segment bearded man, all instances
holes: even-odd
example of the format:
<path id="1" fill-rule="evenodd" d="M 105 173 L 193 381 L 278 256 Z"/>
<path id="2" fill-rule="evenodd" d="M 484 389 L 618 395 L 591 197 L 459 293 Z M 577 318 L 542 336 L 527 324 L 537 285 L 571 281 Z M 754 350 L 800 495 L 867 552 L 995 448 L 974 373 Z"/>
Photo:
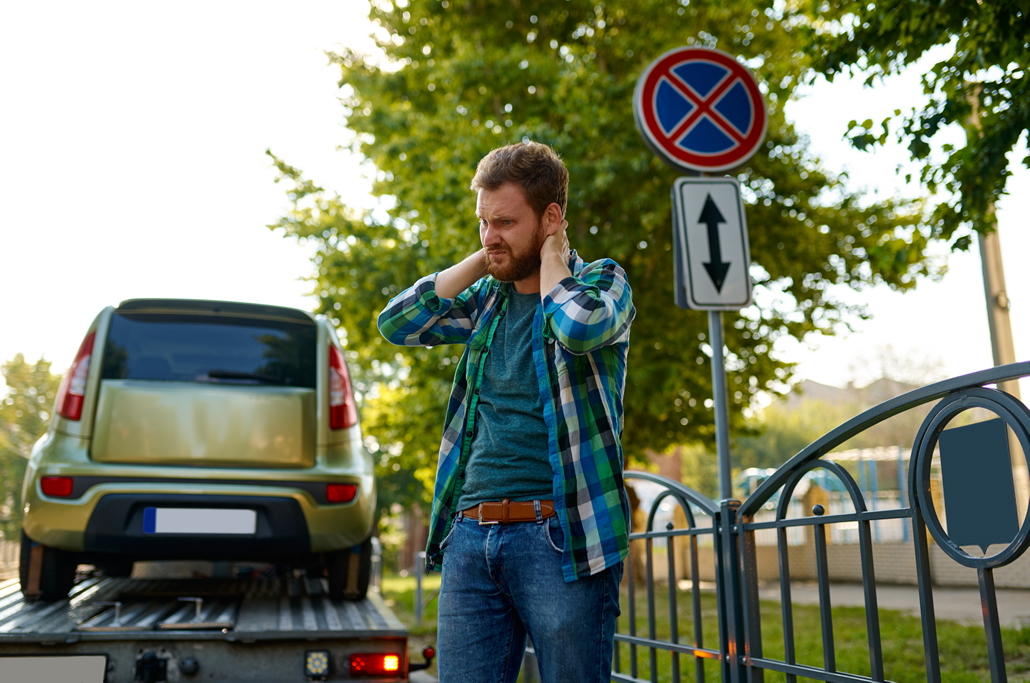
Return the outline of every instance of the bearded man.
<path id="1" fill-rule="evenodd" d="M 441 683 L 516 681 L 529 634 L 544 683 L 610 681 L 615 624 L 619 611 L 619 586 L 628 549 L 630 511 L 623 480 L 622 421 L 630 326 L 636 312 L 624 270 L 610 258 L 587 263 L 570 249 L 566 233 L 568 170 L 549 146 L 527 141 L 493 150 L 480 161 L 470 188 L 478 194 L 476 209 L 482 249 L 442 272 L 423 277 L 391 301 L 379 316 L 379 330 L 393 344 L 419 346 L 453 343 L 466 345 L 451 390 L 439 457 L 427 550 L 427 568 L 443 571 L 438 610 L 438 670 Z"/>

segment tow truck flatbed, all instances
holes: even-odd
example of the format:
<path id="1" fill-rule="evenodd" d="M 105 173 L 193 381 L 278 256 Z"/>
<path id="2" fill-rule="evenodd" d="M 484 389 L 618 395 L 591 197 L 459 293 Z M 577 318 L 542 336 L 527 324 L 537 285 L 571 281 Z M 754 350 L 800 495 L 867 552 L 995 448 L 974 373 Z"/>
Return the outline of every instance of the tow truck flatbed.
<path id="1" fill-rule="evenodd" d="M 39 675 L 70 670 L 85 683 L 131 683 L 135 681 L 219 681 L 226 683 L 247 683 L 325 680 L 408 681 L 407 630 L 374 591 L 362 602 L 330 601 L 324 578 L 295 577 L 262 579 L 149 579 L 87 578 L 75 586 L 68 598 L 54 603 L 25 601 L 17 580 L 0 581 L 0 681 L 50 680 Z M 351 674 L 353 656 L 365 656 L 375 666 L 384 659 L 389 662 L 381 675 Z M 329 669 L 322 673 L 317 665 L 324 655 Z M 85 674 L 102 666 L 104 675 Z"/>

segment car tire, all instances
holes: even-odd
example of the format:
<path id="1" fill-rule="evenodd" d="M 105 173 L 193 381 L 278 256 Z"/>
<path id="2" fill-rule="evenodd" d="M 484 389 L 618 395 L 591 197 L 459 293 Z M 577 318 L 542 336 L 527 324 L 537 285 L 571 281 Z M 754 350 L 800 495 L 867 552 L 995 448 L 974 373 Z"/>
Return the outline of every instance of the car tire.
<path id="1" fill-rule="evenodd" d="M 326 566 L 329 588 L 329 597 L 333 600 L 361 601 L 366 597 L 370 581 L 371 571 L 372 537 L 357 546 L 328 553 L 326 557 Z"/>
<path id="2" fill-rule="evenodd" d="M 74 584 L 77 563 L 73 554 L 58 549 L 36 544 L 22 531 L 19 564 L 19 577 L 23 594 L 28 598 L 34 598 L 45 601 L 56 601 L 67 597 Z M 40 553 L 38 587 L 31 584 L 30 570 L 34 545 L 42 549 Z"/>

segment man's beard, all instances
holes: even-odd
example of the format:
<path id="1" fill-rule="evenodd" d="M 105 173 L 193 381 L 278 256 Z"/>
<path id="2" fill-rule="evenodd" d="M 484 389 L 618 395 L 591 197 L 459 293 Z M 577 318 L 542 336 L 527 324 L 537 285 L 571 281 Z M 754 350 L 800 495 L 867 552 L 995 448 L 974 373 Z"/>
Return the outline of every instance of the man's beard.
<path id="1" fill-rule="evenodd" d="M 488 274 L 502 282 L 517 282 L 536 275 L 541 267 L 540 250 L 546 237 L 542 229 L 542 222 L 538 222 L 538 230 L 533 234 L 536 238 L 523 252 L 515 253 L 507 245 L 489 250 L 485 254 Z M 506 252 L 509 256 L 507 264 L 502 265 L 494 262 L 490 255 L 501 251 Z"/>

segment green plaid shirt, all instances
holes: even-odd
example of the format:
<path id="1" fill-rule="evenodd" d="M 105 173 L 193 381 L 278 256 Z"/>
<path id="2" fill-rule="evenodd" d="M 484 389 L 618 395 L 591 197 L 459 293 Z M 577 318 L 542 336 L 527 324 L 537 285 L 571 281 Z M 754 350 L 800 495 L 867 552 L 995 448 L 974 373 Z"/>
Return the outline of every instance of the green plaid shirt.
<path id="1" fill-rule="evenodd" d="M 610 259 L 586 263 L 573 251 L 570 260 L 571 276 L 564 279 L 544 297 L 534 316 L 532 342 L 534 363 L 549 436 L 549 459 L 553 472 L 553 500 L 564 533 L 563 572 L 566 581 L 601 572 L 623 560 L 628 553 L 630 513 L 623 480 L 622 421 L 630 326 L 636 312 L 624 270 Z M 473 434 L 483 368 L 497 324 L 504 312 L 510 285 L 487 276 L 453 299 L 442 299 L 435 294 L 435 274 L 424 277 L 392 300 L 379 316 L 378 327 L 386 339 L 397 345 L 426 346 L 449 343 L 464 343 L 466 347 L 457 368 L 446 415 L 432 506 L 427 554 L 427 568 L 440 570 L 443 554 L 441 544 L 451 530 Z"/>

